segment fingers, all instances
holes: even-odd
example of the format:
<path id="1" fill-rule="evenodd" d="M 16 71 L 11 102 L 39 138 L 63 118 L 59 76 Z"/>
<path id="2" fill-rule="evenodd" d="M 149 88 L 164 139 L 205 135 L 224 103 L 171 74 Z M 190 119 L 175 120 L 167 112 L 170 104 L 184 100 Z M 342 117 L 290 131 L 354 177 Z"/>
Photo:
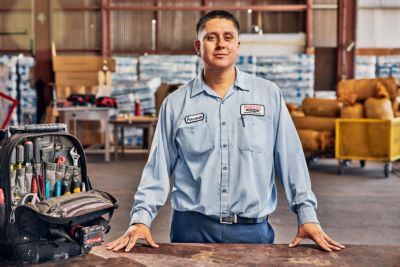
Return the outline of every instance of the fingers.
<path id="1" fill-rule="evenodd" d="M 317 245 L 318 245 L 323 249 L 326 251 L 331 252 L 333 251 L 331 247 L 325 239 L 321 237 L 319 237 L 314 239 L 313 239 Z"/>
<path id="2" fill-rule="evenodd" d="M 135 245 L 137 240 L 138 239 L 136 235 L 132 237 L 131 237 L 125 249 L 125 252 L 130 252 Z"/>
<path id="3" fill-rule="evenodd" d="M 125 237 L 123 236 L 122 236 L 117 239 L 113 241 L 106 244 L 106 249 L 111 250 L 119 244 L 119 242 Z"/>
<path id="4" fill-rule="evenodd" d="M 146 241 L 148 242 L 150 246 L 154 248 L 158 248 L 159 246 L 159 245 L 155 243 L 155 242 L 150 234 L 149 234 L 145 236 Z"/>
<path id="5" fill-rule="evenodd" d="M 112 250 L 115 252 L 116 252 L 125 247 L 126 247 L 130 239 L 130 238 L 126 236 L 127 237 L 125 237 L 116 244 Z"/>
<path id="6" fill-rule="evenodd" d="M 293 241 L 288 245 L 288 247 L 293 248 L 298 246 L 302 240 L 304 238 L 301 238 L 301 237 L 297 235 Z"/>
<path id="7" fill-rule="evenodd" d="M 324 232 L 324 237 L 328 242 L 330 244 L 340 248 L 343 249 L 345 248 L 345 246 L 333 240 L 327 235 Z"/>

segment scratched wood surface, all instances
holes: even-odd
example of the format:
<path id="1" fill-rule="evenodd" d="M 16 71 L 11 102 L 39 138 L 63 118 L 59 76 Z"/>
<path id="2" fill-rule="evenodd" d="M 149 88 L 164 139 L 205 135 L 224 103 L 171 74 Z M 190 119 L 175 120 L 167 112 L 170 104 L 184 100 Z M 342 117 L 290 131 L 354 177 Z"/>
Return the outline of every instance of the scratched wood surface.
<path id="1" fill-rule="evenodd" d="M 42 264 L 38 266 L 107 266 L 111 267 L 134 266 L 241 266 L 249 265 L 268 266 L 389 266 L 400 266 L 400 246 L 347 245 L 347 248 L 339 252 L 324 252 L 311 245 L 305 245 L 292 249 L 288 249 L 286 245 L 224 244 L 160 244 L 160 248 L 154 249 L 143 246 L 136 246 L 132 252 L 128 253 L 120 252 L 116 253 L 108 251 L 102 246 L 94 248 L 89 255 L 61 261 Z"/>

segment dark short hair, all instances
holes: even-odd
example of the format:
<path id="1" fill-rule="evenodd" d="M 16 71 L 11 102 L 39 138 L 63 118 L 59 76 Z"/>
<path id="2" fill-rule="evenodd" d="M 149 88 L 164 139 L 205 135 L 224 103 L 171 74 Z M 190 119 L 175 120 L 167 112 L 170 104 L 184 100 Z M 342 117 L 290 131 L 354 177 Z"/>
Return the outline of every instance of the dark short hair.
<path id="1" fill-rule="evenodd" d="M 212 19 L 218 18 L 220 19 L 224 19 L 232 21 L 234 25 L 238 32 L 239 34 L 240 30 L 240 26 L 239 22 L 235 16 L 231 13 L 223 10 L 212 10 L 201 17 L 196 25 L 197 35 L 204 30 L 206 22 Z"/>

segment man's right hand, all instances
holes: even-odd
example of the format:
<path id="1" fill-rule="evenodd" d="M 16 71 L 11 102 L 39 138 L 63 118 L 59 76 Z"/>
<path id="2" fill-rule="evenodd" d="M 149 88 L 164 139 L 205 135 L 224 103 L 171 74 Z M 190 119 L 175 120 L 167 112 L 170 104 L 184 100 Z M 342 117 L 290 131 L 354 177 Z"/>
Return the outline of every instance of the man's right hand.
<path id="1" fill-rule="evenodd" d="M 130 226 L 123 236 L 122 236 L 115 240 L 111 242 L 106 244 L 106 248 L 109 250 L 118 251 L 124 248 L 125 248 L 125 252 L 129 252 L 135 245 L 137 240 L 139 239 L 143 239 L 147 241 L 150 246 L 154 248 L 158 248 L 159 246 L 154 241 L 151 235 L 150 230 L 146 225 L 142 224 L 137 224 Z"/>

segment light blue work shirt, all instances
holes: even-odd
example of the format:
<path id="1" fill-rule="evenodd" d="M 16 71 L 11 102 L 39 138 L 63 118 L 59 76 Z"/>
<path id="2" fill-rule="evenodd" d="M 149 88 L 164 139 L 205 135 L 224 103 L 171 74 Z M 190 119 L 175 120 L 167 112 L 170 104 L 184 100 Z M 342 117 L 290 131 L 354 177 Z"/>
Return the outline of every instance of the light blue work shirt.
<path id="1" fill-rule="evenodd" d="M 142 223 L 150 227 L 160 207 L 165 204 L 170 190 L 169 176 L 173 176 L 172 207 L 179 211 L 195 211 L 210 216 L 224 217 L 235 214 L 246 218 L 260 218 L 271 214 L 277 206 L 277 192 L 275 182 L 275 174 L 281 178 L 291 210 L 297 214 L 299 225 L 309 222 L 319 223 L 316 215 L 317 201 L 311 189 L 310 179 L 300 140 L 278 87 L 270 81 L 242 72 L 236 68 L 236 78 L 233 85 L 223 99 L 204 83 L 202 72 L 194 79 L 167 97 L 162 105 L 148 161 L 144 169 L 141 181 L 136 194 L 130 224 Z"/>

